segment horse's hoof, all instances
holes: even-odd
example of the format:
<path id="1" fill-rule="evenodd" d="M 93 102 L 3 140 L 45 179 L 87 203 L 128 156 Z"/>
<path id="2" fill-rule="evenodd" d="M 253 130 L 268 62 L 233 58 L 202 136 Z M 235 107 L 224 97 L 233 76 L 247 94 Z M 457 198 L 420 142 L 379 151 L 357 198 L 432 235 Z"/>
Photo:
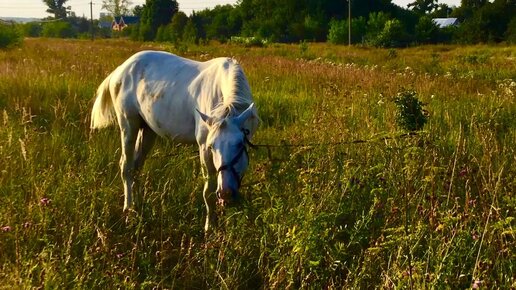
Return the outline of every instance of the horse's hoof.
<path id="1" fill-rule="evenodd" d="M 131 208 L 126 208 L 125 210 L 124 208 L 123 214 L 125 217 L 125 222 L 128 223 L 132 223 L 137 215 L 137 211 Z"/>

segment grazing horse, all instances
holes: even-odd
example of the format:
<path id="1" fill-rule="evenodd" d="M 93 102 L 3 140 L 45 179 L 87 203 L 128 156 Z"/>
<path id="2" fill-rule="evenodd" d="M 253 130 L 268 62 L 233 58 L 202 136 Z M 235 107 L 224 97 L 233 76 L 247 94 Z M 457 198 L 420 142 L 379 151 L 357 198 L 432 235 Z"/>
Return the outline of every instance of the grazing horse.
<path id="1" fill-rule="evenodd" d="M 146 157 L 153 145 L 156 135 L 168 137 L 176 142 L 198 144 L 202 170 L 205 181 L 203 196 L 207 209 L 205 230 L 208 231 L 210 222 L 214 217 L 215 203 L 223 205 L 238 196 L 241 180 L 249 162 L 246 146 L 258 127 L 258 115 L 252 99 L 250 87 L 241 67 L 233 58 L 217 58 L 204 62 L 195 61 L 164 52 L 152 51 L 143 51 L 135 54 L 114 70 L 99 86 L 91 115 L 91 128 L 103 128 L 117 121 L 120 129 L 122 147 L 120 165 L 125 197 L 124 202 L 124 211 L 132 207 L 132 189 L 134 176 L 142 166 Z"/>

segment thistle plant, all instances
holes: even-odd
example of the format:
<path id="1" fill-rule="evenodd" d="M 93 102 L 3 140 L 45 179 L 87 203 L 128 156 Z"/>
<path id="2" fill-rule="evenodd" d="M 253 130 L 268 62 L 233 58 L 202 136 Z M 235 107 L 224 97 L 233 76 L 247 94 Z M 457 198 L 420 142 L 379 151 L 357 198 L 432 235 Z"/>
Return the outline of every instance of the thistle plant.
<path id="1" fill-rule="evenodd" d="M 423 108 L 424 104 L 417 98 L 417 93 L 414 91 L 409 90 L 398 93 L 394 101 L 396 105 L 397 109 L 396 116 L 396 122 L 398 126 L 407 131 L 416 131 L 421 130 L 426 123 L 428 119 L 426 112 Z"/>

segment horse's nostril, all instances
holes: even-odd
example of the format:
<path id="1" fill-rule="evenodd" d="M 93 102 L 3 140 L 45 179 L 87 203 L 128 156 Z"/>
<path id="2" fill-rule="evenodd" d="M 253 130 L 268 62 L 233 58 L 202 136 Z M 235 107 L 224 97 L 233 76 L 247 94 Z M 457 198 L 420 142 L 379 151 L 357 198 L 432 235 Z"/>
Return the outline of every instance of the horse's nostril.
<path id="1" fill-rule="evenodd" d="M 226 205 L 230 203 L 230 201 L 233 197 L 234 191 L 229 188 L 225 189 L 220 189 L 216 191 L 217 199 L 218 201 L 216 202 L 220 205 Z"/>

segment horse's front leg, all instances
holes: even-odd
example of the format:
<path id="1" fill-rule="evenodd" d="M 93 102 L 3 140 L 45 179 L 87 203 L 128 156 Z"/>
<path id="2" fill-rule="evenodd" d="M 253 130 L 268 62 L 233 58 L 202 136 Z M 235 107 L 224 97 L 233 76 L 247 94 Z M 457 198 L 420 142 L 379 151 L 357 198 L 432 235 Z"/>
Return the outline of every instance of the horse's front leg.
<path id="1" fill-rule="evenodd" d="M 216 196 L 215 192 L 216 186 L 216 179 L 211 176 L 205 177 L 205 181 L 203 193 L 203 196 L 206 207 L 207 214 L 205 224 L 205 232 L 208 232 L 210 230 L 210 226 L 216 226 Z"/>
<path id="2" fill-rule="evenodd" d="M 202 171 L 205 182 L 204 187 L 203 193 L 203 197 L 206 207 L 207 212 L 205 226 L 205 232 L 208 232 L 210 230 L 210 226 L 214 226 L 216 222 L 216 196 L 215 192 L 217 184 L 216 177 L 216 171 L 213 165 L 211 158 L 211 154 L 209 150 L 204 146 L 200 146 L 200 158 Z"/>

